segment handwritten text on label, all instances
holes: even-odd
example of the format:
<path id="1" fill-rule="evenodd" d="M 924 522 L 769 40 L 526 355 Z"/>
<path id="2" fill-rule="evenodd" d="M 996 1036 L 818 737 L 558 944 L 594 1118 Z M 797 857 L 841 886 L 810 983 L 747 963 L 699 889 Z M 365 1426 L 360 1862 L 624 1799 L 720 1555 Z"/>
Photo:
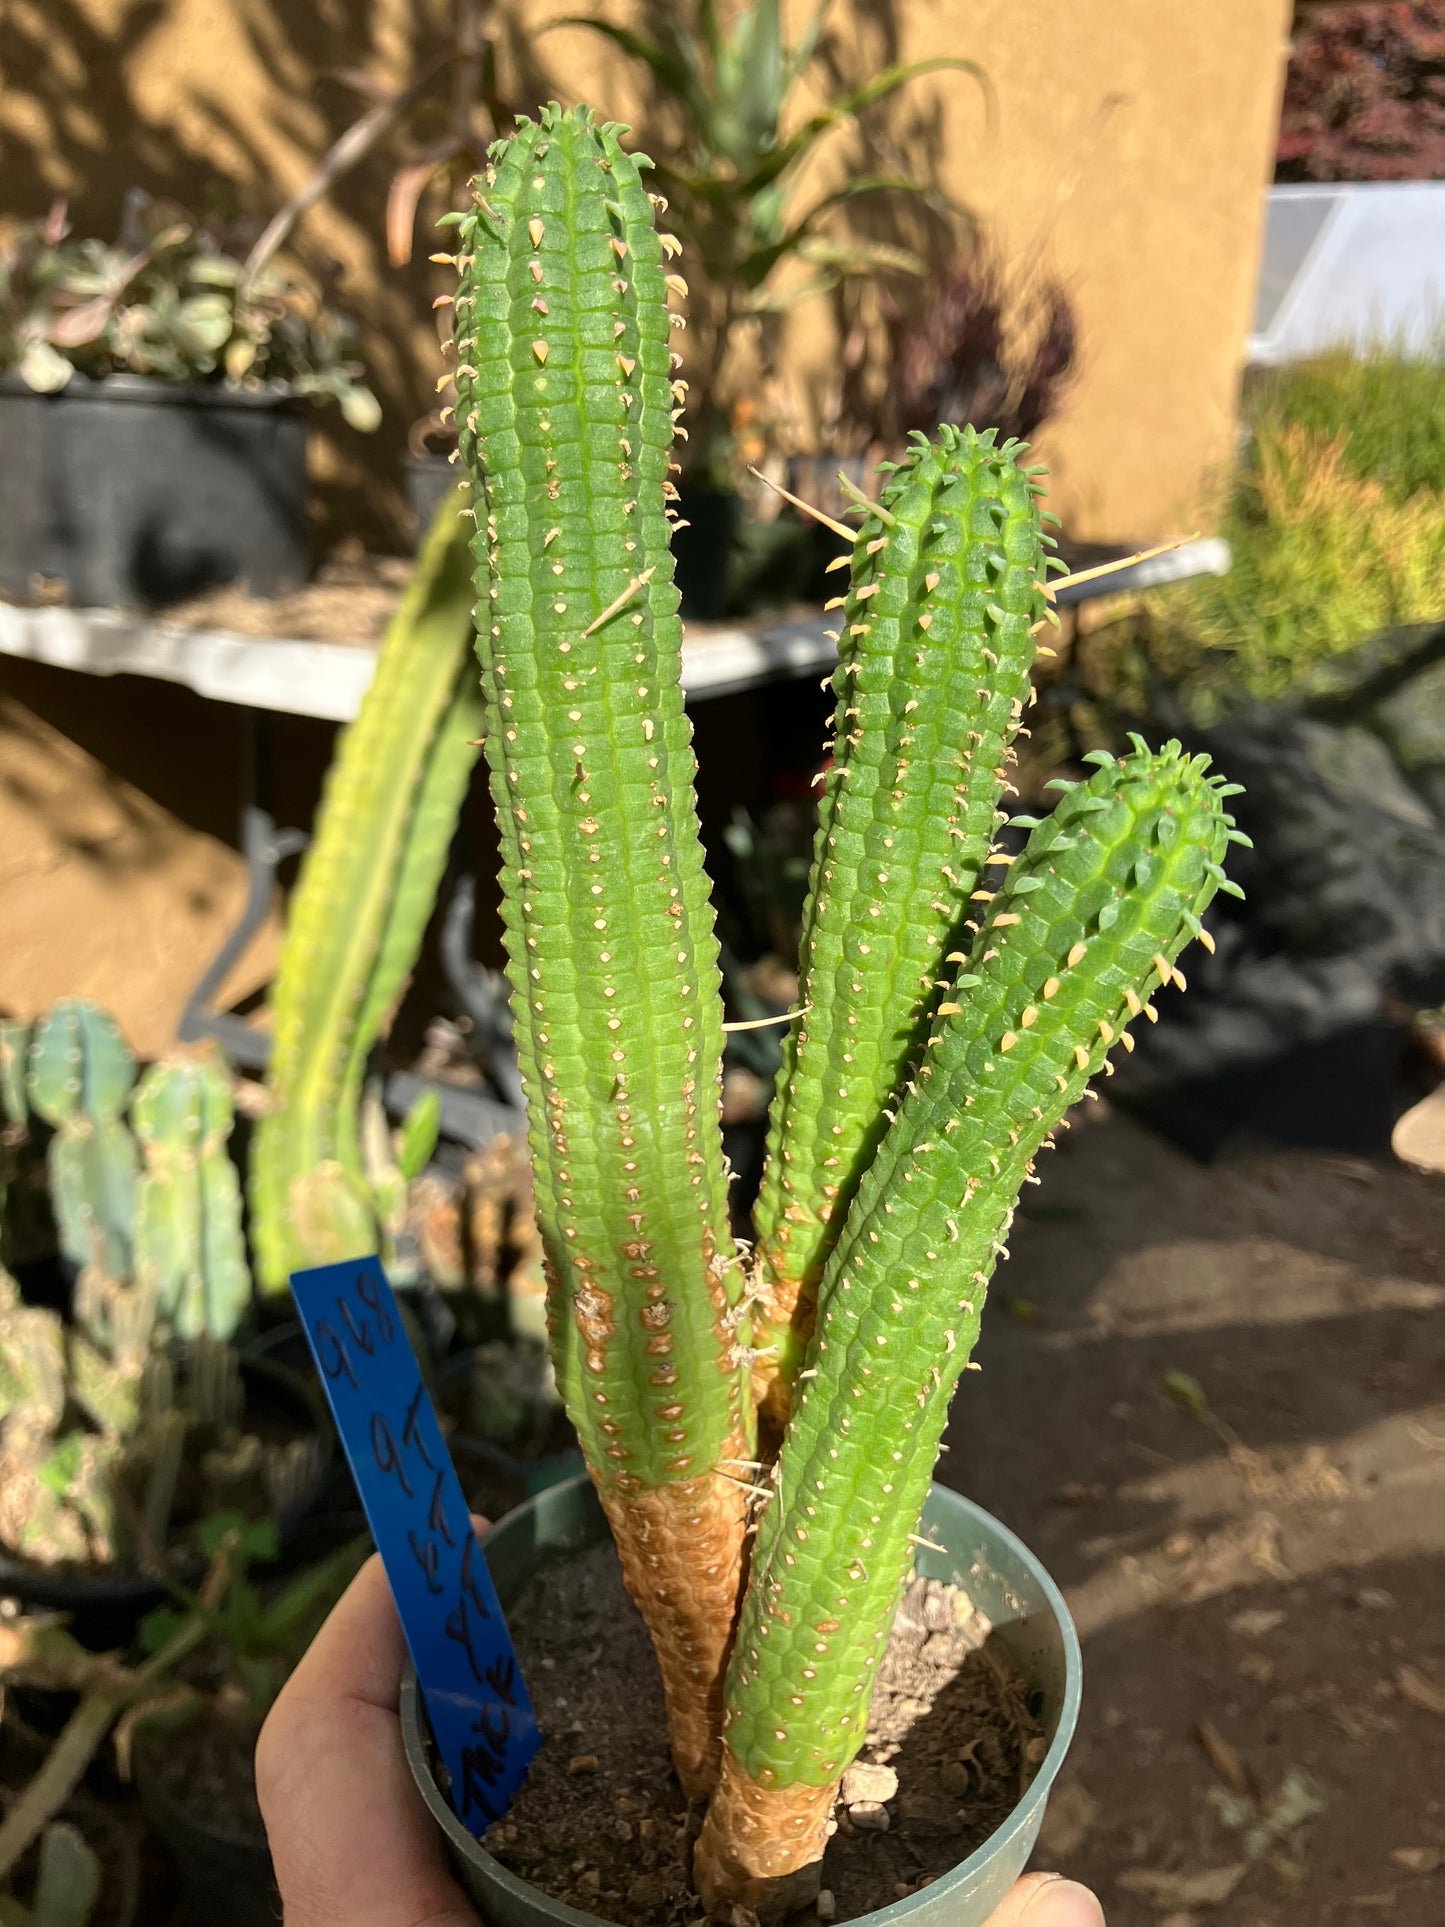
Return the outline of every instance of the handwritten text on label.
<path id="1" fill-rule="evenodd" d="M 478 1836 L 503 1814 L 540 1742 L 530 1699 L 456 1473 L 380 1259 L 373 1257 L 293 1273 L 292 1290 L 378 1550 L 385 1566 L 458 1816 Z"/>

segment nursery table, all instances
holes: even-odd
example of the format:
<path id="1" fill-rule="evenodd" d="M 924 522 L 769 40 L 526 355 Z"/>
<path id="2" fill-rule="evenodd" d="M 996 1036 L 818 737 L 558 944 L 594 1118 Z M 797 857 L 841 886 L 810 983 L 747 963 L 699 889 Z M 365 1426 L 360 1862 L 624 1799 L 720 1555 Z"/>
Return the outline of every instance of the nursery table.
<path id="1" fill-rule="evenodd" d="M 248 895 L 240 917 L 195 987 L 178 1028 L 184 1040 L 214 1037 L 234 1064 L 255 1071 L 265 1066 L 271 1040 L 245 1019 L 212 1006 L 220 986 L 268 913 L 280 863 L 306 847 L 307 832 L 277 826 L 270 808 L 270 715 L 283 712 L 345 723 L 355 715 L 375 669 L 377 645 L 242 634 L 116 610 L 0 603 L 0 653 L 94 676 L 139 675 L 182 685 L 209 699 L 239 705 L 248 712 L 247 796 L 242 808 L 240 844 L 248 869 Z M 741 622 L 686 625 L 683 644 L 683 685 L 693 703 L 818 671 L 835 660 L 831 615 L 810 612 Z M 455 887 L 440 941 L 449 984 L 485 1038 L 504 1034 L 499 985 L 471 961 L 472 878 L 463 876 Z M 1202 539 L 1102 578 L 1060 590 L 1057 603 L 1064 608 L 1097 597 L 1229 570 L 1229 546 L 1220 539 Z M 520 1088 L 504 1048 L 497 1050 L 496 1081 L 513 1103 L 439 1083 L 444 1135 L 474 1145 L 517 1125 Z M 423 1086 L 421 1078 L 396 1072 L 386 1086 L 388 1108 L 404 1112 Z M 1122 551 L 1101 549 L 1067 556 L 1073 568 L 1111 559 Z"/>

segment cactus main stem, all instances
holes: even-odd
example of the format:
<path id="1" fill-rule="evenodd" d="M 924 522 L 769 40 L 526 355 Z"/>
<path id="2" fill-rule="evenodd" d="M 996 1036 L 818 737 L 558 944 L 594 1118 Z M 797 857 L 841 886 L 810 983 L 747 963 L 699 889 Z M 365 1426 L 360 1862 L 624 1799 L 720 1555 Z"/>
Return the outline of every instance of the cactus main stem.
<path id="1" fill-rule="evenodd" d="M 549 107 L 500 148 L 459 231 L 457 412 L 463 458 L 476 480 L 479 635 L 491 781 L 502 843 L 504 917 L 514 1015 L 549 1284 L 549 1329 L 559 1384 L 614 1531 L 629 1586 L 652 1633 L 663 1672 L 675 1761 L 689 1793 L 705 1790 L 715 1773 L 720 1684 L 741 1582 L 745 1494 L 726 1466 L 749 1450 L 738 1327 L 741 1284 L 730 1234 L 718 1112 L 722 1039 L 717 950 L 692 790 L 695 767 L 680 688 L 680 629 L 665 513 L 674 407 L 663 248 L 637 167 L 610 127 Z"/>

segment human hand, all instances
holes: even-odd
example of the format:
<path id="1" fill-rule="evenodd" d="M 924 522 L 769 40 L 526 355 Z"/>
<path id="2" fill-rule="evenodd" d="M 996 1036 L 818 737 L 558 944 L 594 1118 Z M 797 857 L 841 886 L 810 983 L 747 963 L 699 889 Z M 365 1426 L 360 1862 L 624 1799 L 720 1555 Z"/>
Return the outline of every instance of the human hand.
<path id="1" fill-rule="evenodd" d="M 440 1833 L 421 1799 L 405 1757 L 398 1709 L 405 1654 L 404 1638 L 381 1560 L 372 1555 L 339 1601 L 279 1696 L 262 1729 L 255 1758 L 256 1787 L 284 1909 L 284 1927 L 479 1927 L 476 1914 L 447 1869 Z"/>
<path id="2" fill-rule="evenodd" d="M 380 1560 L 372 1556 L 337 1605 L 279 1697 L 262 1730 L 256 1753 L 256 1785 L 284 1908 L 284 1927 L 481 1927 L 476 1914 L 447 1869 L 441 1836 L 427 1811 L 405 1760 L 397 1708 L 405 1654 L 403 1636 Z M 1100 1905 L 1086 1889 L 1052 1874 L 1034 1874 L 1019 1882 L 986 1927 L 1104 1927 Z"/>

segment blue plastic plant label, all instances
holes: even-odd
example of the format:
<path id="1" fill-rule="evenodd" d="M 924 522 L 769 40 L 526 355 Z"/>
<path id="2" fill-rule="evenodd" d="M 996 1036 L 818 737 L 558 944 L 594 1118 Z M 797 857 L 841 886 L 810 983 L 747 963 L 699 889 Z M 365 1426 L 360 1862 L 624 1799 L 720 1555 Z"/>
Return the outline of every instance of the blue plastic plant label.
<path id="1" fill-rule="evenodd" d="M 459 1819 L 478 1836 L 504 1813 L 541 1741 L 533 1708 L 460 1484 L 395 1300 L 378 1256 L 293 1273 L 292 1290 L 375 1541 L 385 1567 Z"/>

